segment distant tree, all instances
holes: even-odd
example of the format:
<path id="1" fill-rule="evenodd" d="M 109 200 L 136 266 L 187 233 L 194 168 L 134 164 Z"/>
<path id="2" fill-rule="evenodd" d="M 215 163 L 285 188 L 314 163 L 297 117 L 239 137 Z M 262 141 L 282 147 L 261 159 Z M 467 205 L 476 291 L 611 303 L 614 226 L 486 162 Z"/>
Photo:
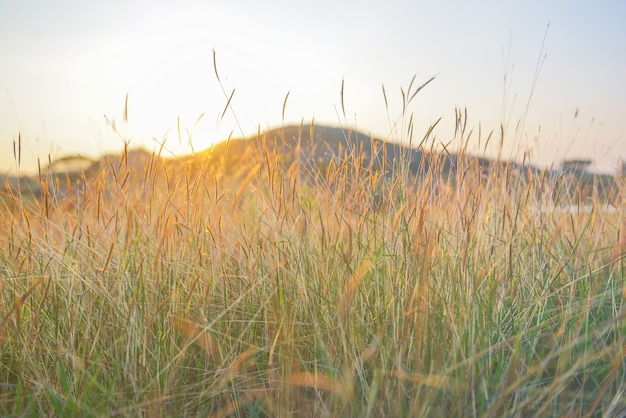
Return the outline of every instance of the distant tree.
<path id="1" fill-rule="evenodd" d="M 593 162 L 593 160 L 581 159 L 574 159 L 572 160 L 564 160 L 561 164 L 561 169 L 566 172 L 584 172 Z"/>

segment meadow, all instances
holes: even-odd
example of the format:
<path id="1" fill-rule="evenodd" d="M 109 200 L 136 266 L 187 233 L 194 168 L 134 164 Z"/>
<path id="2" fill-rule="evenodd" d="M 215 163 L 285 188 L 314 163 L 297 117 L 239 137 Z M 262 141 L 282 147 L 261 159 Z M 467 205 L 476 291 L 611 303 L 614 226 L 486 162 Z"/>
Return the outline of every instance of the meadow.
<path id="1" fill-rule="evenodd" d="M 9 186 L 0 198 L 0 416 L 116 416 L 418 416 L 509 417 L 544 416 L 626 416 L 625 216 L 620 178 L 614 195 L 581 199 L 581 189 L 538 172 L 521 175 L 503 164 L 486 171 L 461 156 L 456 171 L 445 174 L 434 153 L 427 169 L 416 176 L 400 158 L 378 171 L 354 147 L 334 156 L 323 166 L 315 166 L 303 152 L 287 163 L 261 132 L 253 154 L 233 168 L 211 163 L 210 151 L 191 161 L 169 161 L 152 153 L 140 164 L 130 164 L 130 150 L 102 165 L 94 175 L 66 186 L 43 170 L 39 195 L 29 197 Z M 584 203 L 590 210 L 559 210 Z"/>

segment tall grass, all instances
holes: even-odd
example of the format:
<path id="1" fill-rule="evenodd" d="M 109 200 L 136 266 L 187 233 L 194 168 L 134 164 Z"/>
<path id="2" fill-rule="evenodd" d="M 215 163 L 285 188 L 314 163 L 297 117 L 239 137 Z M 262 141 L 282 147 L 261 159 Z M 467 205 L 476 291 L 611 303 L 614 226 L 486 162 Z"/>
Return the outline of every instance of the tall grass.
<path id="1" fill-rule="evenodd" d="M 569 196 L 562 186 L 541 175 L 521 176 L 504 167 L 487 172 L 461 158 L 458 169 L 448 178 L 435 157 L 418 177 L 410 173 L 403 161 L 390 162 L 382 172 L 365 163 L 356 146 L 337 156 L 323 168 L 317 169 L 303 152 L 286 167 L 268 137 L 260 134 L 254 151 L 233 175 L 199 158 L 179 164 L 154 156 L 139 167 L 127 163 L 128 153 L 106 165 L 78 189 L 43 185 L 41 197 L 27 201 L 16 194 L 3 196 L 0 236 L 0 415 L 16 416 L 51 414 L 62 416 L 371 416 L 618 416 L 626 414 L 626 329 L 623 248 L 624 205 L 616 201 L 617 212 L 603 211 L 597 200 L 590 212 L 560 212 L 553 196 Z"/>

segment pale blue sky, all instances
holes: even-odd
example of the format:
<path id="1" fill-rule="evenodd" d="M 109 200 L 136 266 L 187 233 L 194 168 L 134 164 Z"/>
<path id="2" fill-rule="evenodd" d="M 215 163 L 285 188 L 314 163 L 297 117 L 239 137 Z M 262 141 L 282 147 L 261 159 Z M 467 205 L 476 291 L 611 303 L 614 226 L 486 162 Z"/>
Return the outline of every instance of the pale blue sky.
<path id="1" fill-rule="evenodd" d="M 442 117 L 433 141 L 458 146 L 452 137 L 455 107 L 469 109 L 469 128 L 482 127 L 484 136 L 503 122 L 507 125 L 503 156 L 520 160 L 526 152 L 534 163 L 545 166 L 566 158 L 593 158 L 601 170 L 612 170 L 620 157 L 626 158 L 626 2 L 620 1 L 342 1 L 161 1 L 0 1 L 0 172 L 15 172 L 12 143 L 21 131 L 23 143 L 22 170 L 33 171 L 38 156 L 43 161 L 73 152 L 93 156 L 122 149 L 124 143 L 107 124 L 103 115 L 115 120 L 120 133 L 131 140 L 131 146 L 143 146 L 152 151 L 163 138 L 171 154 L 191 152 L 187 131 L 193 131 L 193 148 L 200 151 L 216 141 L 281 124 L 283 98 L 290 92 L 285 115 L 285 123 L 315 120 L 320 123 L 348 125 L 377 136 L 395 140 L 407 139 L 402 123 L 400 86 L 406 88 L 414 74 L 418 85 L 434 75 L 438 77 L 415 98 L 408 111 L 414 116 L 416 135 L 420 137 L 432 121 Z M 547 25 L 543 62 L 522 132 L 515 133 L 515 125 L 524 116 Z M 236 120 L 230 111 L 220 120 L 226 101 L 213 72 L 212 50 L 216 49 L 218 68 L 227 95 L 235 88 L 232 104 Z M 484 142 L 475 133 L 467 146 L 471 153 L 482 154 Z M 344 78 L 346 118 L 340 115 L 340 87 Z M 124 99 L 129 94 L 129 123 L 123 124 Z M 386 113 L 381 84 L 387 89 L 390 111 Z M 506 73 L 511 83 L 505 91 L 503 78 Z M 182 132 L 178 136 L 178 118 Z"/>

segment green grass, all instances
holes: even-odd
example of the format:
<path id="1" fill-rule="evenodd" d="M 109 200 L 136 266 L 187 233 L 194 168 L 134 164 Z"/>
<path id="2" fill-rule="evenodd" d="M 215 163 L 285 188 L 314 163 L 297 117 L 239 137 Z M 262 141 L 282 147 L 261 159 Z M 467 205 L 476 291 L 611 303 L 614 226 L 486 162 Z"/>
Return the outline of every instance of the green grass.
<path id="1" fill-rule="evenodd" d="M 368 170 L 356 155 L 342 155 L 318 173 L 298 159 L 288 168 L 279 164 L 280 156 L 262 152 L 234 177 L 157 159 L 141 170 L 113 162 L 77 191 L 21 201 L 16 195 L 3 195 L 0 222 L 0 415 L 115 416 L 453 416 L 495 417 L 554 416 L 619 416 L 626 413 L 626 286 L 620 240 L 625 217 L 621 203 L 615 212 L 602 211 L 598 201 L 590 213 L 559 212 L 552 199 L 558 186 L 539 176 L 525 179 L 498 168 L 485 178 L 471 166 L 459 169 L 451 179 L 443 180 L 435 168 L 416 180 L 400 162 L 386 177 Z"/>

